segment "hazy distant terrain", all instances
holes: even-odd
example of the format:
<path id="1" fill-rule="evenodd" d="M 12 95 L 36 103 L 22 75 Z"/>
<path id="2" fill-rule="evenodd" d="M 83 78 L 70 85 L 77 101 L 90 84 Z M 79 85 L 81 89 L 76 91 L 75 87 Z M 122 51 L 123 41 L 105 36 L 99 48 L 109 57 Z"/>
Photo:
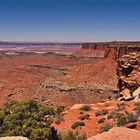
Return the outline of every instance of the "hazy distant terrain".
<path id="1" fill-rule="evenodd" d="M 71 54 L 81 48 L 81 43 L 40 43 L 24 42 L 26 43 L 22 42 L 2 42 L 1 40 L 0 45 L 0 55 L 12 55 L 31 54 L 35 54 L 51 52 L 63 54 Z"/>

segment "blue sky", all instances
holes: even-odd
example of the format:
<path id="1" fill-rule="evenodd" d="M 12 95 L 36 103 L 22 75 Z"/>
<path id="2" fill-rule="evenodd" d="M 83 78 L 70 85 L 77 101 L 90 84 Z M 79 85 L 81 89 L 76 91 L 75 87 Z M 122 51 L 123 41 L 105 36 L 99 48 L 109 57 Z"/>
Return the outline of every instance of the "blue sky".
<path id="1" fill-rule="evenodd" d="M 140 1 L 132 0 L 71 0 L 0 0 L 0 40 L 9 41 L 74 41 L 101 41 L 124 40 L 140 40 Z"/>

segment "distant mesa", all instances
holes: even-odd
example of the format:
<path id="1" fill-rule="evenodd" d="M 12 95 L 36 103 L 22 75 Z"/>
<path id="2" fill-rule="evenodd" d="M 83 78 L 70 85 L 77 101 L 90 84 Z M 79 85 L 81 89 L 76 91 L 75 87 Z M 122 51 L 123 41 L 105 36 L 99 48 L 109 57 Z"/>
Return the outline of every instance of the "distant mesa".
<path id="1" fill-rule="evenodd" d="M 130 42 L 124 41 L 114 41 L 112 42 L 95 42 L 83 43 L 82 45 L 82 49 L 86 49 L 99 50 L 104 50 L 104 56 L 105 58 L 109 57 L 113 56 L 112 57 L 116 59 L 119 58 L 124 55 L 128 53 L 135 52 L 140 52 L 140 41 L 134 41 Z"/>

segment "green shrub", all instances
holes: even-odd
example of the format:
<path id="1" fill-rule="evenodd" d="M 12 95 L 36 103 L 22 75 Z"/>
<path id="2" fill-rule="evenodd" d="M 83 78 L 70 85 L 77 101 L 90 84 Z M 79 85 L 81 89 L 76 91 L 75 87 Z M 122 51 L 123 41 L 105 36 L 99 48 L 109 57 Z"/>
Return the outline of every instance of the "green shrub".
<path id="1" fill-rule="evenodd" d="M 83 105 L 80 109 L 80 110 L 85 111 L 90 111 L 91 109 L 92 108 L 88 105 Z"/>
<path id="2" fill-rule="evenodd" d="M 127 123 L 127 119 L 125 115 L 122 116 L 117 118 L 117 126 L 125 126 Z"/>
<path id="3" fill-rule="evenodd" d="M 131 87 L 129 92 L 132 97 L 133 92 L 138 88 L 138 86 L 135 86 Z"/>
<path id="4" fill-rule="evenodd" d="M 71 128 L 74 129 L 75 129 L 79 126 L 85 126 L 85 123 L 83 122 L 76 122 L 72 124 Z"/>
<path id="5" fill-rule="evenodd" d="M 69 131 L 63 134 L 62 136 L 62 140 L 87 140 L 86 135 L 85 134 L 78 131 L 79 130 L 73 131 L 69 130 Z"/>
<path id="6" fill-rule="evenodd" d="M 0 111 L 0 127 L 1 127 L 3 123 L 6 116 L 7 115 L 9 115 L 5 112 L 7 111 L 1 110 Z"/>
<path id="7" fill-rule="evenodd" d="M 95 111 L 95 116 L 97 117 L 102 115 L 101 111 L 97 111 L 96 113 Z"/>
<path id="8" fill-rule="evenodd" d="M 105 132 L 112 128 L 112 125 L 110 124 L 106 124 L 102 126 L 101 125 L 100 132 L 102 132 L 100 133 Z"/>
<path id="9" fill-rule="evenodd" d="M 29 100 L 27 101 L 18 102 L 14 101 L 9 101 L 5 104 L 5 108 L 4 109 L 0 111 L 0 137 L 5 136 L 24 136 L 30 138 L 28 139 L 36 140 L 40 140 L 53 139 L 58 140 L 58 137 L 57 132 L 51 125 L 53 121 L 53 119 L 57 113 L 54 107 L 50 106 L 46 106 L 34 100 Z M 48 116 L 47 118 L 45 117 Z"/>
<path id="10" fill-rule="evenodd" d="M 124 114 L 116 112 L 114 112 L 113 118 L 117 119 L 118 118 L 123 117 L 121 116 L 126 116 Z"/>
<path id="11" fill-rule="evenodd" d="M 86 114 L 79 117 L 80 120 L 86 120 L 84 119 L 88 120 L 90 116 L 89 114 Z"/>

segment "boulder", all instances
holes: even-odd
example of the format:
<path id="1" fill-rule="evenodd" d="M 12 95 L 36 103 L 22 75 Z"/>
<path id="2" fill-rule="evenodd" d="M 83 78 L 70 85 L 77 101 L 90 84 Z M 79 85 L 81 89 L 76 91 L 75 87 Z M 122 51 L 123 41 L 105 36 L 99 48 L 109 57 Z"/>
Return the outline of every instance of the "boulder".
<path id="1" fill-rule="evenodd" d="M 88 138 L 88 140 L 140 140 L 140 132 L 136 130 L 123 127 L 115 127 L 113 128 L 107 132 L 101 133 L 103 134 L 98 134 L 92 137 Z"/>
<path id="2" fill-rule="evenodd" d="M 0 137 L 0 140 L 30 140 L 28 138 L 20 136 L 13 136 L 9 137 Z"/>
<path id="3" fill-rule="evenodd" d="M 126 124 L 126 127 L 129 128 L 134 128 L 138 125 L 137 124 L 136 122 L 132 122 L 134 123 L 130 123 Z"/>

